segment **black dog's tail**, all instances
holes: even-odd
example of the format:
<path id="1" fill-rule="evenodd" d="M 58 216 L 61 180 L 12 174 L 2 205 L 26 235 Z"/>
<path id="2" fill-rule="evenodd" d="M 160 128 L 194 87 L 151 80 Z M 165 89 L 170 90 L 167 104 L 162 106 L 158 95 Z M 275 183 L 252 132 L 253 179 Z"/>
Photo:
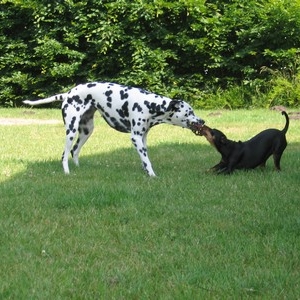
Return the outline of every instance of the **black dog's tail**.
<path id="1" fill-rule="evenodd" d="M 284 115 L 286 119 L 286 123 L 285 126 L 282 131 L 285 135 L 287 131 L 289 126 L 289 119 L 288 114 L 284 111 L 282 111 L 282 115 Z"/>

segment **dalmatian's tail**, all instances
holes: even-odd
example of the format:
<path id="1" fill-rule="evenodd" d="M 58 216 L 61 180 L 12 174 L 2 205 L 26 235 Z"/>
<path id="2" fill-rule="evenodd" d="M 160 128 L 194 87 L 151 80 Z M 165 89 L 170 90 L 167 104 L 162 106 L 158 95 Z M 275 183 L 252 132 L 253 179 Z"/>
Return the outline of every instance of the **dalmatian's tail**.
<path id="1" fill-rule="evenodd" d="M 33 100 L 35 101 L 28 100 L 24 100 L 23 103 L 26 104 L 34 106 L 36 105 L 45 104 L 57 101 L 64 101 L 65 98 L 66 100 L 67 94 L 68 93 L 64 93 L 62 94 L 58 94 L 51 97 L 39 100 Z"/>

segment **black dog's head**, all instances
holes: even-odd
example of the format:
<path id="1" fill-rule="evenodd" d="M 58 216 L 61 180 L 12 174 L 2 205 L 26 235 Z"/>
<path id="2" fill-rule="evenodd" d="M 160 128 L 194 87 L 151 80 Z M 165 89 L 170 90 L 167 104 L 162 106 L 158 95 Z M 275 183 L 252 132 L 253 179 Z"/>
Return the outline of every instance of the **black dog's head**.
<path id="1" fill-rule="evenodd" d="M 208 141 L 208 142 L 219 150 L 220 148 L 228 143 L 228 140 L 224 133 L 217 129 L 213 129 L 205 125 L 201 127 L 201 135 L 205 136 L 205 137 Z"/>
<path id="2" fill-rule="evenodd" d="M 211 128 L 210 133 L 212 137 L 212 142 L 217 149 L 219 149 L 227 145 L 229 141 L 224 133 L 217 129 L 212 129 Z"/>
<path id="3" fill-rule="evenodd" d="M 233 148 L 236 143 L 233 141 L 229 140 L 223 132 L 217 129 L 213 129 L 209 127 L 206 125 L 202 125 L 201 127 L 197 127 L 191 128 L 193 132 L 197 135 L 204 136 L 211 145 L 215 147 L 218 152 L 222 155 L 223 159 L 225 159 L 229 156 L 232 151 L 232 146 Z"/>
<path id="4" fill-rule="evenodd" d="M 212 129 L 205 125 L 204 124 L 202 131 L 202 135 L 207 139 L 210 144 L 216 148 L 216 149 L 222 156 L 223 161 L 226 162 L 231 154 L 233 150 L 233 148 L 240 144 L 240 142 L 235 142 L 231 140 L 228 139 L 224 133 L 217 129 Z"/>

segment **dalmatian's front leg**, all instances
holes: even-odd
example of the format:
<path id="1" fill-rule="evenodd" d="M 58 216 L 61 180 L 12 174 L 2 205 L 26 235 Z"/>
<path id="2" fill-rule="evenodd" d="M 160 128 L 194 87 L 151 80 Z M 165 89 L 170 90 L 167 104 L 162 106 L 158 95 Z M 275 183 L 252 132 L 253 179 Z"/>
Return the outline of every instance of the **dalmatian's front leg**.
<path id="1" fill-rule="evenodd" d="M 144 135 L 139 134 L 139 132 L 135 132 L 131 134 L 131 138 L 132 142 L 138 153 L 142 162 L 143 168 L 148 174 L 150 176 L 156 176 L 152 168 L 152 166 L 148 156 L 147 147 L 147 145 L 143 143 L 146 141 L 147 133 L 144 133 Z"/>

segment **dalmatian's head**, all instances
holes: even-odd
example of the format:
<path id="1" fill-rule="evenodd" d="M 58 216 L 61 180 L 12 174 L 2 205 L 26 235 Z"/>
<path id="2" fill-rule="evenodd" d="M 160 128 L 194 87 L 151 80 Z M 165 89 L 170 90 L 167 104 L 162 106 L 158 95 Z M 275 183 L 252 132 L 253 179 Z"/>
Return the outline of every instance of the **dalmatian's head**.
<path id="1" fill-rule="evenodd" d="M 195 115 L 193 110 L 191 106 L 189 104 L 182 100 L 172 100 L 169 105 L 167 109 L 167 111 L 169 114 L 169 118 L 168 118 L 171 124 L 180 126 L 184 128 L 190 128 L 195 125 L 199 126 L 203 126 L 205 122 L 205 121 Z"/>

